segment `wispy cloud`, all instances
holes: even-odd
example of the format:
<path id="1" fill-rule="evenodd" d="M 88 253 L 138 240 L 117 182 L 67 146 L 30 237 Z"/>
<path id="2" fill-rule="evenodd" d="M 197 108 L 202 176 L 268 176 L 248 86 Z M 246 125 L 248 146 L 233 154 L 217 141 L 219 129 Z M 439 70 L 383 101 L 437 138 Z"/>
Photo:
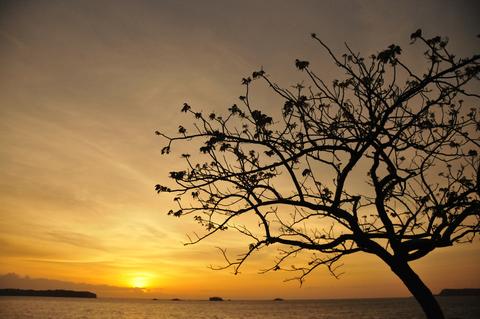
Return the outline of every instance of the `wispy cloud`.
<path id="1" fill-rule="evenodd" d="M 13 45 L 18 49 L 24 49 L 28 46 L 26 44 L 13 34 L 4 30 L 1 30 L 0 28 L 0 39 L 4 39 L 4 40 Z"/>

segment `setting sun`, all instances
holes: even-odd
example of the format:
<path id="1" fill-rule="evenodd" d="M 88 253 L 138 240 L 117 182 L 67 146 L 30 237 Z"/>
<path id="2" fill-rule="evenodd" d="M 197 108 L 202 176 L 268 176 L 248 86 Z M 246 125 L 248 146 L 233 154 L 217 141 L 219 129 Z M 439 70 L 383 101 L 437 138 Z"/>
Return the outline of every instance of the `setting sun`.
<path id="1" fill-rule="evenodd" d="M 131 282 L 131 286 L 135 288 L 145 288 L 147 287 L 149 282 L 148 283 L 148 278 L 138 276 L 140 277 L 136 277 L 132 278 Z"/>
<path id="2" fill-rule="evenodd" d="M 128 280 L 128 286 L 135 288 L 137 288 L 144 289 L 152 286 L 152 278 L 153 278 L 152 274 L 144 273 L 137 273 L 131 275 Z"/>

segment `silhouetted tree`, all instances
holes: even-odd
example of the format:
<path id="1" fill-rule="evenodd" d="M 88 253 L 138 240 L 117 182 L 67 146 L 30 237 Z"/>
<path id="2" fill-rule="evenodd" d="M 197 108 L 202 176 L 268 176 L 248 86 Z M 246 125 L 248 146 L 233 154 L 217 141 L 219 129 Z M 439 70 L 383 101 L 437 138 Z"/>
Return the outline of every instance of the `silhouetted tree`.
<path id="1" fill-rule="evenodd" d="M 197 163 L 187 154 L 182 155 L 186 162 L 186 170 L 169 172 L 176 184 L 173 188 L 156 184 L 157 192 L 174 192 L 178 207 L 168 213 L 174 216 L 193 215 L 195 220 L 206 227 L 206 233 L 193 239 L 193 244 L 220 231 L 234 229 L 250 239 L 244 254 L 233 260 L 222 250 L 229 265 L 237 272 L 246 259 L 262 247 L 275 244 L 281 247 L 275 263 L 265 271 L 286 270 L 298 272 L 300 282 L 318 266 L 324 265 L 337 277 L 337 262 L 344 256 L 359 252 L 376 255 L 398 276 L 421 305 L 428 318 L 443 318 L 442 312 L 431 292 L 409 265 L 411 261 L 424 257 L 436 248 L 451 246 L 456 243 L 471 242 L 479 231 L 480 211 L 479 139 L 480 119 L 478 106 L 469 107 L 478 101 L 479 55 L 459 59 L 447 50 L 447 40 L 437 36 L 428 40 L 419 29 L 411 35 L 411 40 L 424 46 L 425 69 L 419 72 L 406 65 L 400 58 L 402 51 L 398 45 L 391 45 L 385 50 L 364 59 L 347 46 L 347 53 L 339 57 L 316 35 L 311 35 L 344 74 L 343 79 L 328 84 L 315 73 L 307 61 L 295 60 L 295 66 L 306 75 L 307 84 L 284 88 L 274 83 L 262 69 L 241 80 L 246 90 L 239 103 L 230 107 L 226 116 L 196 112 L 186 103 L 181 111 L 192 115 L 195 123 L 192 132 L 180 125 L 177 136 L 172 137 L 156 131 L 169 142 L 162 150 L 163 155 L 170 153 L 173 144 L 180 141 L 202 141 Z M 284 101 L 277 121 L 252 102 L 249 92 L 254 80 L 262 80 Z M 259 221 L 255 224 L 242 224 L 244 214 L 253 216 Z M 289 259 L 295 259 L 296 266 L 284 266 Z M 300 256 L 309 252 L 308 260 Z"/>

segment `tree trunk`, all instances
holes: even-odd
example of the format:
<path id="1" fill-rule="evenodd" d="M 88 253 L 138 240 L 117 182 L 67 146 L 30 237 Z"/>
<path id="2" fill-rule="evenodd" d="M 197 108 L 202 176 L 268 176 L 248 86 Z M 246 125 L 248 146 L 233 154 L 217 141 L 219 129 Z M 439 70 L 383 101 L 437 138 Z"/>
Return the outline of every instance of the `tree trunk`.
<path id="1" fill-rule="evenodd" d="M 393 272 L 399 277 L 409 290 L 421 306 L 425 314 L 427 319 L 443 319 L 445 318 L 441 309 L 437 301 L 433 295 L 430 290 L 423 282 L 419 277 L 410 267 L 407 262 L 399 261 L 394 261 L 389 264 Z"/>

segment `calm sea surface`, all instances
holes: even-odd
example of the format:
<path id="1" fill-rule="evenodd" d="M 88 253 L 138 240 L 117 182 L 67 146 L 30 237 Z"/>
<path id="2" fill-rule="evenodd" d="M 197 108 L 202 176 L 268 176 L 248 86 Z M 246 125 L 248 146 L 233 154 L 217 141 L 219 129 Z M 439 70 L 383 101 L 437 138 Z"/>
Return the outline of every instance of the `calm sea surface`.
<path id="1" fill-rule="evenodd" d="M 424 318 L 419 307 L 412 298 L 381 299 L 334 300 L 282 301 L 228 301 L 220 302 L 198 301 L 165 301 L 117 299 L 98 299 L 31 297 L 0 297 L 0 319 L 88 319 L 92 318 L 105 319 L 207 319 L 237 319 L 242 318 L 261 319 L 347 319 L 354 318 L 358 319 L 417 318 Z M 438 297 L 448 319 L 480 319 L 480 297 Z"/>

